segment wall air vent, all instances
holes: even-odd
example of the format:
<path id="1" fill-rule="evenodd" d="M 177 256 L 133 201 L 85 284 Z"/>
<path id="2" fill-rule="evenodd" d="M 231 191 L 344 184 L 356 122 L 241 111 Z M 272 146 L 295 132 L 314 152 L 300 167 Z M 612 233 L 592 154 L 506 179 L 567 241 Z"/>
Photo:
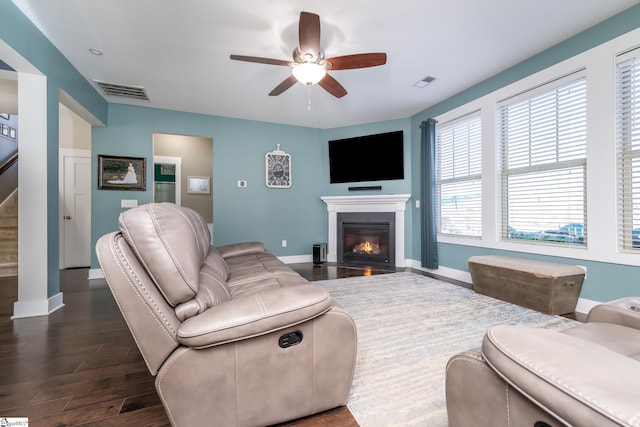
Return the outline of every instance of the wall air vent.
<path id="1" fill-rule="evenodd" d="M 130 98 L 141 100 L 150 100 L 143 86 L 139 86 L 125 85 L 117 83 L 100 81 L 94 79 L 93 81 L 101 88 L 106 95 L 113 96 L 125 97 Z"/>

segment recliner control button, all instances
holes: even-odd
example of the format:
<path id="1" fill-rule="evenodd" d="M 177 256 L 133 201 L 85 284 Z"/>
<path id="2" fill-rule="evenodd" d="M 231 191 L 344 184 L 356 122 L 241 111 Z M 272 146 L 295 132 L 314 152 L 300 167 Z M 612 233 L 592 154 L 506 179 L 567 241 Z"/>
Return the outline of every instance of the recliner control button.
<path id="1" fill-rule="evenodd" d="M 282 348 L 287 348 L 298 344 L 303 340 L 303 335 L 301 331 L 297 331 L 289 333 L 282 335 L 279 339 L 279 346 Z"/>

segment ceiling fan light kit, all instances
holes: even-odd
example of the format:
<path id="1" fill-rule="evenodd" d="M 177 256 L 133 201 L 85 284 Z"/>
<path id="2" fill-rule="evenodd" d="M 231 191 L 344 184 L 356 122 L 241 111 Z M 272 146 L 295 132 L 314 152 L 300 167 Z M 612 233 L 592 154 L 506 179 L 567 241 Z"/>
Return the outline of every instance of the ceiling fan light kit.
<path id="1" fill-rule="evenodd" d="M 345 70 L 377 66 L 386 64 L 386 53 L 368 53 L 348 55 L 324 59 L 324 52 L 320 46 L 320 20 L 318 15 L 308 12 L 301 12 L 299 22 L 299 46 L 293 50 L 293 61 L 240 55 L 231 55 L 229 59 L 241 61 L 273 65 L 292 67 L 291 74 L 270 92 L 270 97 L 279 95 L 298 82 L 305 84 L 309 89 L 311 85 L 317 84 L 337 98 L 341 98 L 347 94 L 346 89 L 334 78 L 326 72 L 332 70 Z"/>
<path id="2" fill-rule="evenodd" d="M 326 73 L 326 69 L 322 66 L 315 63 L 306 62 L 297 65 L 293 67 L 292 72 L 293 75 L 297 80 L 299 82 L 306 85 L 312 85 L 317 83 L 325 77 Z"/>

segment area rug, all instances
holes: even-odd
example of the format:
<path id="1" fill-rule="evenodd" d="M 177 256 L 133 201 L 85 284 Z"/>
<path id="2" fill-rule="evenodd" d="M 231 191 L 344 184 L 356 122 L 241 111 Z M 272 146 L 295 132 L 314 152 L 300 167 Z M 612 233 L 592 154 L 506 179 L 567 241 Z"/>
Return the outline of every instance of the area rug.
<path id="1" fill-rule="evenodd" d="M 471 290 L 414 273 L 405 272 L 313 282 L 327 289 L 335 300 L 354 318 L 358 332 L 358 354 L 353 385 L 348 402 L 349 408 L 361 427 L 421 426 L 447 427 L 445 399 L 445 369 L 448 358 L 461 351 L 479 347 L 488 327 L 497 324 L 527 325 L 561 330 L 572 325 L 574 321 L 558 316 L 551 316 L 478 294 Z"/>

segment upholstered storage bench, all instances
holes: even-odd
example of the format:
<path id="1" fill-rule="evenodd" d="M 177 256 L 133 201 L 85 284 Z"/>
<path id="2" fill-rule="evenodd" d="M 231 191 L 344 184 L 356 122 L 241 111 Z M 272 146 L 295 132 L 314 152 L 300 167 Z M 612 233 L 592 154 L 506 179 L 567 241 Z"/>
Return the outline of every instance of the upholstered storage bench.
<path id="1" fill-rule="evenodd" d="M 472 256 L 468 261 L 474 292 L 549 314 L 564 314 L 574 312 L 580 293 L 585 273 L 582 268 L 572 265 L 504 256 Z"/>

